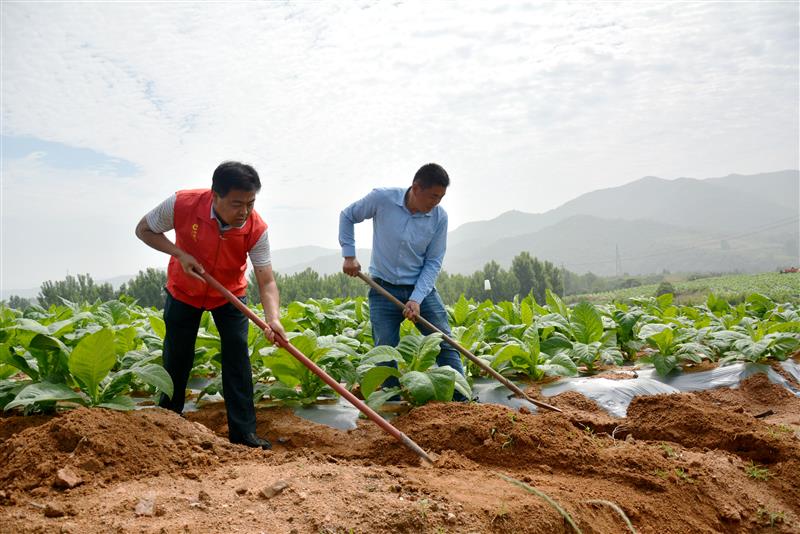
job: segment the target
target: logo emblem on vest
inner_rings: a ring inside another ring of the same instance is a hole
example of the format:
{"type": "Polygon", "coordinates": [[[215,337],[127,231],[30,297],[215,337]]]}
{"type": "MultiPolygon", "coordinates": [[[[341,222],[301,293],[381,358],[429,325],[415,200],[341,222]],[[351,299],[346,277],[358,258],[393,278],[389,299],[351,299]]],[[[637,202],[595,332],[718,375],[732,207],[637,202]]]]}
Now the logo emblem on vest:
{"type": "Polygon", "coordinates": [[[197,241],[198,224],[196,223],[192,225],[192,229],[191,234],[192,238],[196,243],[197,241]]]}

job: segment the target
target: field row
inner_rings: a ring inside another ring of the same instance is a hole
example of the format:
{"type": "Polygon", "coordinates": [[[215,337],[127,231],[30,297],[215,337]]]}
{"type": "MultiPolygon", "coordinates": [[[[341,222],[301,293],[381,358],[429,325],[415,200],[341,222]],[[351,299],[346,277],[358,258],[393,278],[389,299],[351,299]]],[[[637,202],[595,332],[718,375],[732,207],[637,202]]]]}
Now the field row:
{"type": "MultiPolygon", "coordinates": [[[[675,305],[671,294],[606,304],[579,303],[570,307],[550,291],[541,305],[531,297],[496,303],[460,299],[448,310],[454,339],[502,374],[536,381],[551,376],[571,376],[594,373],[599,367],[627,363],[652,364],[661,375],[678,372],[687,364],[780,361],[800,350],[800,309],[792,303],[782,304],[755,292],[735,306],[711,294],[702,306],[675,305]]],[[[60,403],[133,409],[135,397],[160,392],[172,395],[172,382],[160,363],[165,326],[160,311],[139,306],[132,301],[113,301],[81,305],[70,303],[45,309],[34,306],[21,311],[0,307],[0,405],[6,410],[17,408],[27,413],[52,411],[60,403]]],[[[293,344],[337,380],[359,393],[375,408],[397,394],[416,406],[432,400],[450,400],[456,391],[470,398],[472,380],[482,371],[469,361],[466,376],[435,364],[441,340],[440,335],[421,336],[411,322],[403,322],[399,347],[373,346],[368,306],[365,298],[311,300],[291,303],[283,309],[282,320],[293,344]],[[400,387],[381,389],[381,385],[390,375],[398,378],[400,387]]],[[[252,324],[248,336],[257,400],[308,404],[336,394],[287,352],[269,344],[252,324]]],[[[192,376],[206,378],[200,396],[221,392],[221,340],[209,313],[201,321],[192,376]]]]}

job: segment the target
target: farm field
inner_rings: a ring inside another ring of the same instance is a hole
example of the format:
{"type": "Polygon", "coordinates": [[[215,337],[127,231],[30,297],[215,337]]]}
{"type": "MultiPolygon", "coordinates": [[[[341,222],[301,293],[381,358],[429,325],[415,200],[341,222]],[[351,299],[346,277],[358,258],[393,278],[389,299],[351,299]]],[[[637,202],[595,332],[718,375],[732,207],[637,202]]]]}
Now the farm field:
{"type": "Polygon", "coordinates": [[[467,381],[447,368],[434,367],[439,337],[419,335],[406,323],[399,348],[372,347],[366,303],[362,299],[292,302],[283,313],[293,343],[334,377],[380,409],[394,393],[404,397],[393,423],[437,459],[434,466],[420,466],[419,459],[366,419],[348,431],[321,424],[296,415],[333,397],[331,390],[279,349],[268,345],[254,327],[250,337],[258,408],[258,432],[273,441],[273,451],[256,451],[228,443],[224,408],[219,401],[219,338],[212,321],[203,320],[194,371],[196,409],[181,416],[152,407],[153,395],[172,388],[159,363],[163,323],[157,311],[118,301],[2,312],[0,356],[0,401],[5,408],[0,423],[0,531],[5,532],[411,532],[797,532],[800,527],[800,401],[800,383],[779,364],[796,359],[800,343],[798,308],[755,293],[736,306],[712,295],[700,306],[675,305],[670,295],[605,305],[585,303],[570,307],[551,293],[544,304],[527,299],[497,303],[461,300],[449,309],[454,337],[501,373],[526,384],[530,395],[562,409],[562,413],[492,404],[446,402],[456,389],[470,395],[480,369],[469,363],[467,381]],[[759,364],[778,373],[786,383],[779,386],[761,372],[746,379],[739,387],[632,398],[625,418],[613,417],[591,400],[573,391],[545,398],[542,387],[554,380],[625,378],[618,375],[648,368],[665,377],[732,364],[759,364]],[[377,389],[389,371],[376,363],[397,360],[400,390],[377,389]]]}
{"type": "MultiPolygon", "coordinates": [[[[739,299],[744,295],[754,292],[762,294],[778,301],[797,301],[800,297],[800,273],[762,273],[754,274],[728,275],[686,281],[671,282],[681,302],[692,303],[704,302],[710,292],[726,300],[739,299]]],[[[637,287],[570,297],[571,299],[586,300],[597,303],[605,303],[615,300],[655,295],[659,284],[648,284],[637,287]]]]}

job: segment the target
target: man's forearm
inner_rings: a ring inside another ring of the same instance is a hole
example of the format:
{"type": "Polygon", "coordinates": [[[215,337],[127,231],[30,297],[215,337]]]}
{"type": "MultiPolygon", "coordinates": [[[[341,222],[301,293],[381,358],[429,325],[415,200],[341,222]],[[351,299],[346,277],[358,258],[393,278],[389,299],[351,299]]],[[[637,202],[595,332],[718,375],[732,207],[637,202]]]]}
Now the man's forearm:
{"type": "Polygon", "coordinates": [[[420,303],[425,299],[435,286],[435,283],[441,269],[441,262],[437,261],[426,261],[421,272],[411,296],[410,299],[420,303]]]}
{"type": "Polygon", "coordinates": [[[163,234],[156,234],[148,231],[144,236],[140,237],[141,240],[154,249],[173,256],[178,257],[184,252],[179,248],[163,234]]]}
{"type": "Polygon", "coordinates": [[[136,236],[147,245],[154,249],[172,256],[178,257],[184,252],[179,248],[162,233],[155,233],[148,227],[144,219],[143,219],[136,228],[136,236]]]}
{"type": "Polygon", "coordinates": [[[265,315],[267,321],[276,320],[280,319],[280,299],[277,284],[274,280],[263,285],[260,292],[260,296],[265,315]]]}

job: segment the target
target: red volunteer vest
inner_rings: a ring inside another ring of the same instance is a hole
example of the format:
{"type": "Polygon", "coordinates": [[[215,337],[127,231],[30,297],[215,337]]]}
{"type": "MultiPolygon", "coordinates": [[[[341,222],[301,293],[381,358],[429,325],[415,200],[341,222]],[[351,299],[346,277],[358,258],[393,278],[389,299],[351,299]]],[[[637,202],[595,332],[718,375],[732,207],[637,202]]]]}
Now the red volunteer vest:
{"type": "MultiPolygon", "coordinates": [[[[177,247],[194,257],[206,271],[236,296],[245,296],[247,284],[245,273],[247,264],[247,254],[268,227],[254,210],[242,228],[232,228],[221,234],[217,220],[211,218],[213,192],[208,189],[180,191],[176,193],[174,220],[177,247]]],[[[167,289],[175,299],[198,308],[213,309],[228,303],[224,296],[203,282],[185,274],[177,258],[171,257],[168,268],[167,289]]]]}

